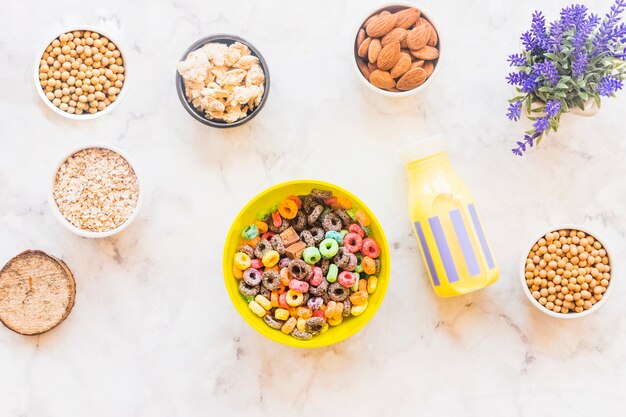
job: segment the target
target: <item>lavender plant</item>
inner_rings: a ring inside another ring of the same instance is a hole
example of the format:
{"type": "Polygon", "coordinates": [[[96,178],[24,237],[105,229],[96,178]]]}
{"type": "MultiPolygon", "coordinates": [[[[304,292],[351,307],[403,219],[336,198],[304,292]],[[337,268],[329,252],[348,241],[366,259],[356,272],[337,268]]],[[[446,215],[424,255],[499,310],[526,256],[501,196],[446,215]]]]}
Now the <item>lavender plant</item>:
{"type": "Polygon", "coordinates": [[[621,22],[622,14],[626,8],[626,0],[617,0],[603,19],[592,13],[583,5],[573,5],[562,9],[559,19],[547,25],[543,14],[539,10],[533,14],[531,28],[521,36],[524,51],[508,56],[509,65],[517,70],[507,75],[507,82],[516,87],[518,94],[509,101],[507,116],[510,120],[519,121],[523,108],[530,120],[534,121],[532,129],[525,132],[524,138],[516,143],[513,153],[520,156],[529,148],[540,142],[543,136],[558,129],[561,115],[576,107],[584,110],[586,101],[594,99],[599,108],[602,96],[610,97],[623,88],[623,82],[626,77],[626,24],[621,22]]]}

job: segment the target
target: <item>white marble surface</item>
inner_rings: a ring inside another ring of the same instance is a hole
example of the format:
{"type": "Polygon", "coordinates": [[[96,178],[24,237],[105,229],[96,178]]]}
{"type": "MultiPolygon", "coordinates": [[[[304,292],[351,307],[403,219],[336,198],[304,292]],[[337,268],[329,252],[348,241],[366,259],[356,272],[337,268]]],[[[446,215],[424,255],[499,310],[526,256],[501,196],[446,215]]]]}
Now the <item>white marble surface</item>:
{"type": "MultiPolygon", "coordinates": [[[[521,160],[508,151],[523,129],[503,116],[510,90],[504,83],[506,54],[514,51],[535,7],[554,17],[566,1],[425,0],[420,3],[439,23],[446,58],[437,82],[421,95],[403,100],[383,99],[365,90],[351,69],[350,42],[357,18],[378,4],[372,1],[295,2],[291,1],[107,1],[94,6],[61,0],[0,3],[0,263],[27,248],[40,248],[64,259],[75,273],[78,292],[75,307],[65,324],[40,337],[26,338],[0,327],[0,416],[239,416],[316,415],[409,416],[495,416],[616,415],[626,399],[626,315],[623,259],[626,255],[625,119],[626,95],[606,101],[599,115],[590,119],[566,117],[561,131],[521,160]],[[375,319],[356,336],[330,348],[297,351],[265,339],[247,326],[231,306],[221,278],[221,249],[227,229],[236,212],[257,192],[280,181],[310,176],[343,185],[364,199],[378,215],[390,240],[393,264],[388,294],[375,319]],[[406,180],[396,152],[402,143],[440,132],[449,135],[451,160],[474,190],[503,273],[499,282],[485,291],[454,299],[438,299],[430,289],[406,213],[406,180]],[[47,205],[46,195],[54,162],[71,146],[101,139],[126,149],[136,160],[146,180],[146,202],[136,223],[118,237],[89,241],[72,235],[56,222],[47,205]],[[524,297],[518,281],[519,261],[528,242],[548,225],[568,222],[592,226],[603,234],[617,256],[614,296],[597,315],[578,321],[554,321],[534,309],[524,297]],[[115,33],[126,51],[130,74],[126,99],[108,116],[88,122],[71,122],[53,114],[37,97],[31,76],[36,49],[59,29],[72,24],[94,24],[115,33]],[[263,52],[271,67],[272,85],[268,104],[254,121],[238,129],[214,130],[192,120],[179,105],[174,86],[174,64],[186,47],[202,35],[227,31],[248,38],[263,52]]],[[[609,7],[609,0],[592,2],[601,11],[609,7]]]]}

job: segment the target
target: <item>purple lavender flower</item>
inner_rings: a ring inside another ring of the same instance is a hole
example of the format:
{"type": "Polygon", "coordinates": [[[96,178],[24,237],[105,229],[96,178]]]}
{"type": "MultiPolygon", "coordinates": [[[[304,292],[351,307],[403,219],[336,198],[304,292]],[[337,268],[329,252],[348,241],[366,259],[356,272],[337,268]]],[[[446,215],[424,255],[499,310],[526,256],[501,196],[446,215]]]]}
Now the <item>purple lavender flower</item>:
{"type": "Polygon", "coordinates": [[[508,58],[509,65],[512,67],[517,67],[521,66],[526,65],[526,57],[522,54],[510,54],[508,58]]]}
{"type": "Polygon", "coordinates": [[[548,129],[550,124],[548,115],[546,115],[546,116],[538,118],[537,119],[533,125],[535,129],[535,133],[539,135],[543,133],[548,129]]]}
{"type": "Polygon", "coordinates": [[[545,111],[549,119],[555,116],[559,113],[559,112],[561,108],[561,104],[560,100],[556,99],[555,100],[551,100],[547,102],[545,107],[545,111]]]}
{"type": "Polygon", "coordinates": [[[608,75],[600,80],[597,90],[598,94],[604,96],[609,97],[615,93],[623,88],[623,80],[619,79],[612,75],[608,75]]]}
{"type": "Polygon", "coordinates": [[[545,62],[535,64],[535,68],[536,72],[543,76],[547,80],[553,84],[557,84],[559,80],[559,73],[557,69],[551,61],[543,61],[545,62]]]}
{"type": "Polygon", "coordinates": [[[525,151],[527,146],[529,147],[533,147],[534,141],[539,135],[537,134],[533,134],[535,135],[525,135],[523,140],[517,142],[517,147],[512,149],[513,154],[520,156],[522,156],[525,151]]]}
{"type": "Polygon", "coordinates": [[[597,56],[610,50],[610,40],[616,40],[616,28],[618,33],[621,28],[616,26],[620,19],[620,16],[626,7],[626,0],[616,0],[609,13],[606,14],[605,18],[600,27],[597,35],[594,40],[594,56],[597,56]]]}
{"type": "Polygon", "coordinates": [[[545,17],[544,17],[542,12],[538,11],[535,11],[532,16],[531,32],[537,49],[544,50],[544,51],[548,49],[548,39],[545,21],[545,17]]]}
{"type": "Polygon", "coordinates": [[[585,72],[589,64],[588,55],[585,44],[592,32],[599,23],[601,19],[596,15],[590,14],[588,19],[583,19],[576,23],[576,29],[572,43],[574,50],[573,57],[574,55],[574,60],[572,64],[572,74],[575,79],[579,79],[585,72]]]}
{"type": "Polygon", "coordinates": [[[522,102],[523,101],[519,100],[511,103],[509,105],[507,116],[510,120],[514,121],[518,121],[521,116],[522,106],[522,102]]]}

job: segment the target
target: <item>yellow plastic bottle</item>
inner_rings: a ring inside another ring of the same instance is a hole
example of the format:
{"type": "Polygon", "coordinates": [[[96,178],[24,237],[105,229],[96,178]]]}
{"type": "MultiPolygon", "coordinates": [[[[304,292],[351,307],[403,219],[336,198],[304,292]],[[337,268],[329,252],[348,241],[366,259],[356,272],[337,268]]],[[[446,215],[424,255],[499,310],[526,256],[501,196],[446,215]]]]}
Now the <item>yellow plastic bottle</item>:
{"type": "Polygon", "coordinates": [[[433,289],[439,296],[448,297],[464,294],[481,289],[493,283],[498,279],[500,271],[495,259],[473,197],[469,189],[453,169],[447,155],[444,136],[439,135],[420,141],[403,152],[409,184],[409,211],[414,230],[433,289]]]}

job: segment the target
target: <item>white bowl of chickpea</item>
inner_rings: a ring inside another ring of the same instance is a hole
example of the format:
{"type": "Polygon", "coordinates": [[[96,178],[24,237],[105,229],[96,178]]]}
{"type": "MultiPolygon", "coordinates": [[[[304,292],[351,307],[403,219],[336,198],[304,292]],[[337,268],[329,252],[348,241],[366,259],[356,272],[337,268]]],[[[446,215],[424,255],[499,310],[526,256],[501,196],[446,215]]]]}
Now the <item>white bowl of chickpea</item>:
{"type": "Polygon", "coordinates": [[[571,224],[550,228],[532,243],[522,259],[520,277],[524,293],[534,306],[544,313],[555,318],[566,319],[580,318],[592,314],[604,305],[613,291],[613,268],[611,253],[598,234],[586,227],[571,224]]]}
{"type": "Polygon", "coordinates": [[[117,107],[126,93],[126,56],[122,52],[119,45],[106,31],[90,26],[80,26],[61,30],[39,50],[35,61],[34,72],[35,85],[38,93],[45,104],[56,113],[64,117],[76,120],[93,119],[107,114],[117,107]]]}

